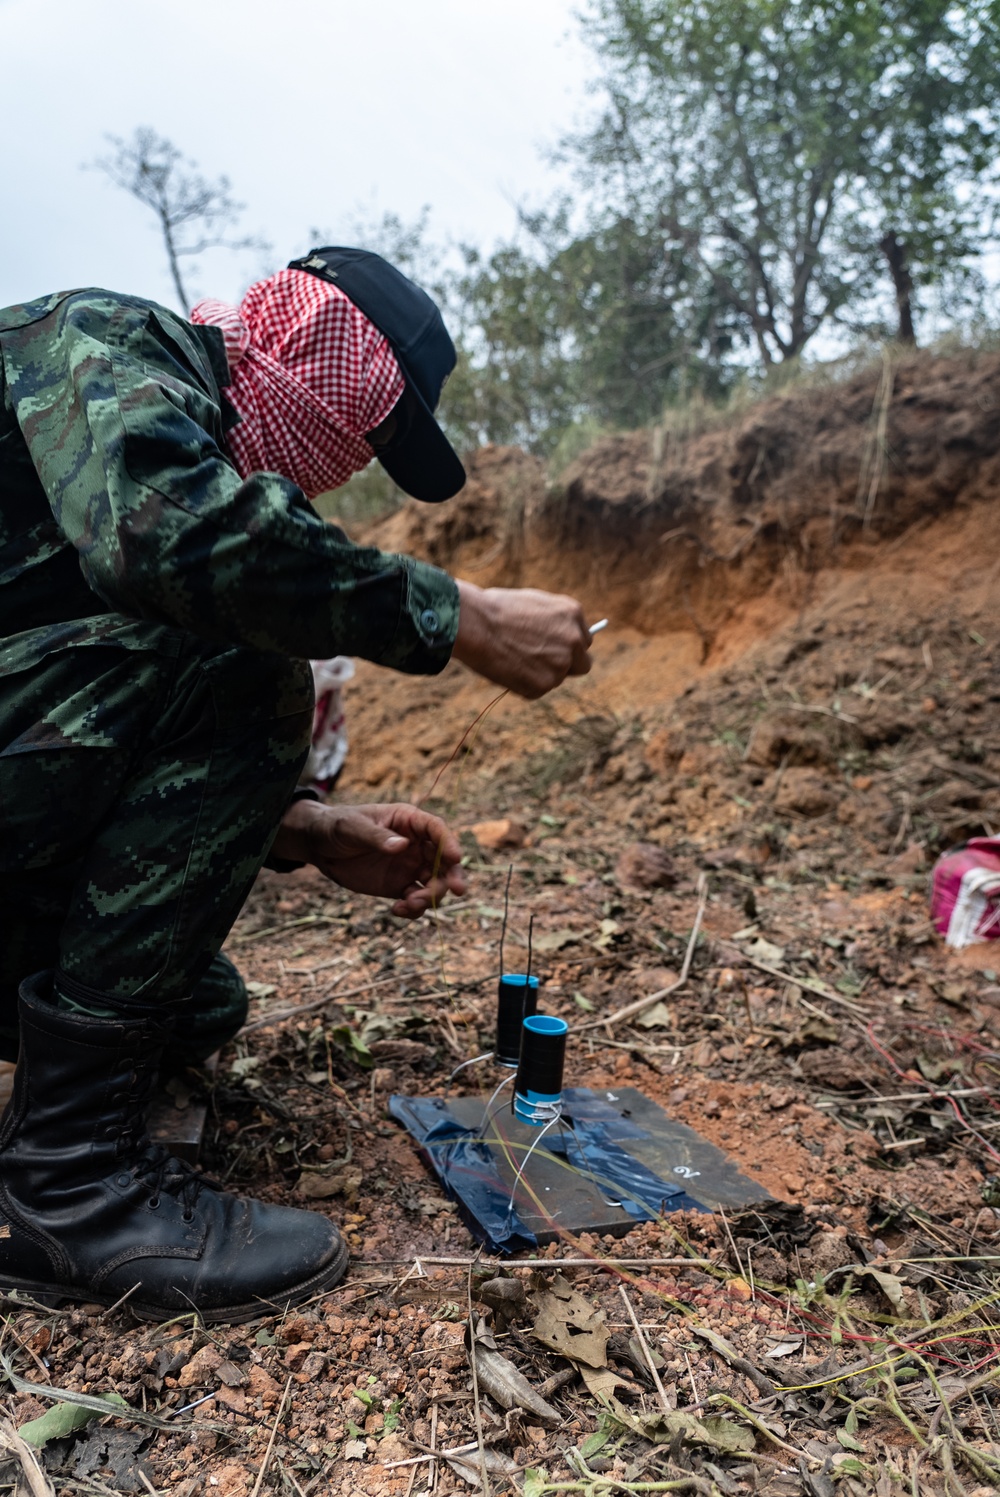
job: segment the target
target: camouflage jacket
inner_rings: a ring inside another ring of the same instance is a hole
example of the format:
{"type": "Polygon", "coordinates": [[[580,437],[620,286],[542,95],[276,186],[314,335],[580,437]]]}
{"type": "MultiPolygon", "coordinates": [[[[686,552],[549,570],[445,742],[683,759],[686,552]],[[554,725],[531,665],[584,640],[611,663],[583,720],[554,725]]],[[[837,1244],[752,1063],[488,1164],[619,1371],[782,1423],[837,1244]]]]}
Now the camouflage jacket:
{"type": "Polygon", "coordinates": [[[458,623],[458,594],[452,578],[428,564],[352,544],[340,529],[324,522],[293,483],[267,472],[242,480],[227,455],[225,434],[237,418],[220,392],[230,376],[218,329],[192,325],[158,305],[98,289],[57,294],[0,312],[0,672],[26,669],[55,647],[110,641],[141,649],[146,632],[133,621],[156,621],[216,642],[302,657],[350,654],[408,673],[435,674],[449,659],[458,623]]]}

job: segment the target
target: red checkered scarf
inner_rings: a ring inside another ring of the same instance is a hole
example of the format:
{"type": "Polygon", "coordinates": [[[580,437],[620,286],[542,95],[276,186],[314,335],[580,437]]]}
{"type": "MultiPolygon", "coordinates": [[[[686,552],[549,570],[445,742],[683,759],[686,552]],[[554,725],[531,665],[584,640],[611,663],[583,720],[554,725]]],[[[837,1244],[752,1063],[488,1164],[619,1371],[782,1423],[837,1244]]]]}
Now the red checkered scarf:
{"type": "Polygon", "coordinates": [[[276,472],[298,484],[310,499],[341,484],[371,461],[375,453],[363,436],[382,422],[403,394],[405,383],[388,341],[341,290],[304,271],[284,270],[251,286],[239,307],[212,300],[200,301],[190,313],[192,322],[218,326],[223,335],[232,381],[224,392],[241,419],[227,435],[227,445],[239,473],[244,478],[257,471],[276,472]]]}

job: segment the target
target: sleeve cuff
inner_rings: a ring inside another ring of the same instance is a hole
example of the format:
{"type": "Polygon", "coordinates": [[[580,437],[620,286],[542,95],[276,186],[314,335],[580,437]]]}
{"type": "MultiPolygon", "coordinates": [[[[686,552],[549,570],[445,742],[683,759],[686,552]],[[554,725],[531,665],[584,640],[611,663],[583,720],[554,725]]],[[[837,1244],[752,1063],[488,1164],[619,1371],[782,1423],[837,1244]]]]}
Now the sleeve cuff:
{"type": "Polygon", "coordinates": [[[459,595],[457,583],[446,573],[430,564],[400,557],[399,561],[406,569],[406,583],[397,626],[379,658],[378,664],[409,674],[438,674],[450,659],[458,629],[459,617],[459,595]]]}
{"type": "MultiPolygon", "coordinates": [[[[270,853],[265,859],[262,866],[279,873],[286,873],[297,870],[305,866],[303,862],[279,858],[270,853]]],[[[291,805],[302,800],[309,799],[319,802],[321,798],[317,791],[310,786],[297,786],[289,798],[285,808],[286,812],[291,805]]]]}

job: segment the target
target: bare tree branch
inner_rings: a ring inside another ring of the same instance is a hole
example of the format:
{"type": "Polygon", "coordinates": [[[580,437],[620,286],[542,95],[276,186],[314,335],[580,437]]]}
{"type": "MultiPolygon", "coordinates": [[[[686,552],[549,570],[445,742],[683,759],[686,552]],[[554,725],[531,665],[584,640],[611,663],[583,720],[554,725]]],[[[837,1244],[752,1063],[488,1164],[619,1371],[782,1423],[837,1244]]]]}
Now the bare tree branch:
{"type": "Polygon", "coordinates": [[[268,248],[265,242],[253,236],[231,238],[228,231],[236,227],[245,205],[232,198],[228,177],[222,176],[212,181],[199,174],[196,163],[187,160],[173,143],[147,126],[138,127],[130,139],[108,136],[114,152],[93,162],[111,181],[152,210],[159,224],[176,293],[186,311],[191,304],[180,270],[180,258],[200,255],[209,248],[226,247],[231,249],[268,248]],[[197,229],[197,238],[188,237],[197,229]]]}

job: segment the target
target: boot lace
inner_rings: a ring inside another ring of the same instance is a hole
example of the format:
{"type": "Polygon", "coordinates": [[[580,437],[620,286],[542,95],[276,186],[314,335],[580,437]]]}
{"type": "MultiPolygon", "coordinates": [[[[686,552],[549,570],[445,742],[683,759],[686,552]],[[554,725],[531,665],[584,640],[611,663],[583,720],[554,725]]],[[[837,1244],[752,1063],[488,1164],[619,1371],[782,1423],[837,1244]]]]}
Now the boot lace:
{"type": "Polygon", "coordinates": [[[132,1166],[132,1174],[151,1191],[147,1203],[152,1210],[159,1206],[161,1194],[175,1196],[183,1205],[183,1221],[192,1221],[198,1198],[202,1190],[214,1184],[193,1166],[175,1157],[162,1145],[147,1139],[144,1152],[132,1166]]]}
{"type": "Polygon", "coordinates": [[[163,1194],[177,1198],[183,1206],[183,1220],[191,1221],[199,1195],[206,1188],[222,1188],[193,1166],[171,1154],[166,1147],[150,1138],[147,1129],[146,1119],[156,1077],[155,1066],[139,1066],[129,1069],[126,1089],[121,1095],[120,1129],[115,1144],[116,1154],[136,1180],[149,1189],[148,1206],[157,1209],[163,1194]]]}

